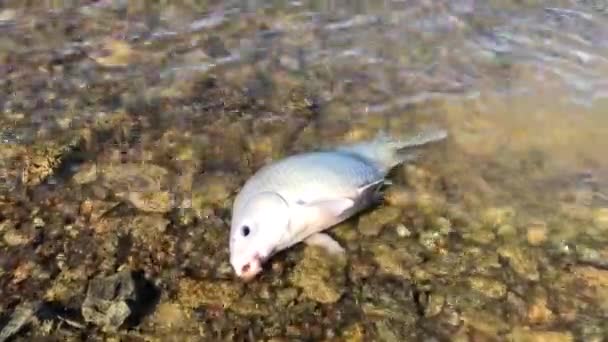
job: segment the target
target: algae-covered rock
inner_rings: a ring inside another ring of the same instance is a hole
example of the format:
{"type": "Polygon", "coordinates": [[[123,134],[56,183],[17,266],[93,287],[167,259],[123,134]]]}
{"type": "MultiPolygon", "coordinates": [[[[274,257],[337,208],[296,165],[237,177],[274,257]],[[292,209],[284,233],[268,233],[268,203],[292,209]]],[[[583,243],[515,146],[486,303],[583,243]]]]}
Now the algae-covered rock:
{"type": "Polygon", "coordinates": [[[207,280],[199,281],[185,278],[179,281],[178,297],[178,301],[185,307],[192,309],[202,306],[209,306],[227,308],[234,304],[235,301],[243,295],[243,287],[241,283],[218,280],[213,281],[207,280]]]}
{"type": "Polygon", "coordinates": [[[505,245],[498,248],[498,253],[500,256],[508,261],[509,265],[520,277],[533,281],[538,281],[540,277],[537,261],[534,255],[521,247],[513,245],[505,245]]]}
{"type": "Polygon", "coordinates": [[[315,246],[306,246],[303,257],[295,267],[290,277],[292,283],[303,290],[303,295],[312,300],[322,303],[332,303],[336,302],[340,299],[344,292],[346,257],[343,255],[337,255],[331,254],[322,248],[315,246]]]}
{"type": "Polygon", "coordinates": [[[382,273],[399,277],[406,279],[410,279],[410,269],[415,265],[421,262],[422,260],[419,256],[413,255],[407,250],[407,246],[398,245],[395,247],[382,243],[376,243],[369,248],[373,254],[374,261],[379,265],[378,270],[382,273]]]}
{"type": "Polygon", "coordinates": [[[490,298],[498,299],[502,298],[506,295],[507,291],[507,286],[503,283],[497,280],[492,279],[485,277],[477,276],[473,276],[468,279],[469,284],[473,290],[477,291],[490,298]]]}
{"type": "Polygon", "coordinates": [[[358,229],[361,234],[365,236],[375,236],[379,235],[381,231],[384,226],[397,220],[400,216],[401,212],[398,208],[386,206],[375,209],[370,212],[360,216],[358,225],[358,229]]]}

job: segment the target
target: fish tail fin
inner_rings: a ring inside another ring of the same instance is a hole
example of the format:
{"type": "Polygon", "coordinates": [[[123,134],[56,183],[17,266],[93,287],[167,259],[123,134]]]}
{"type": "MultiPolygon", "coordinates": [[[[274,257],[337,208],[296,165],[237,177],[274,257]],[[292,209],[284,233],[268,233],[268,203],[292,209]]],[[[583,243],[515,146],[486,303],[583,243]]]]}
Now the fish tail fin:
{"type": "Polygon", "coordinates": [[[383,131],[380,131],[375,138],[370,141],[353,144],[339,148],[339,150],[354,153],[374,162],[385,172],[402,163],[416,159],[420,155],[418,149],[433,143],[441,141],[447,138],[448,134],[445,129],[432,128],[420,132],[410,137],[405,137],[398,139],[391,137],[383,131]]]}

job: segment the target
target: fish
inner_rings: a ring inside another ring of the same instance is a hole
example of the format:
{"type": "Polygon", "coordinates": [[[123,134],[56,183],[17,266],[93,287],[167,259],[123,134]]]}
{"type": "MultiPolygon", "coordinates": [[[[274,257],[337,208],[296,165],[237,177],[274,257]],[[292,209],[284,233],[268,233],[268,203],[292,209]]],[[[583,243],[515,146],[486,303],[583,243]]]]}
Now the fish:
{"type": "Polygon", "coordinates": [[[418,147],[446,139],[449,133],[444,129],[426,129],[409,138],[396,139],[381,131],[373,138],[366,141],[340,145],[329,148],[297,153],[269,163],[263,166],[247,179],[235,197],[232,206],[229,239],[229,257],[231,266],[237,277],[245,281],[251,281],[261,272],[265,263],[276,254],[302,242],[308,245],[321,247],[333,254],[345,253],[345,248],[324,231],[381,202],[383,197],[383,187],[391,182],[385,176],[398,165],[415,160],[420,154],[418,147]]]}

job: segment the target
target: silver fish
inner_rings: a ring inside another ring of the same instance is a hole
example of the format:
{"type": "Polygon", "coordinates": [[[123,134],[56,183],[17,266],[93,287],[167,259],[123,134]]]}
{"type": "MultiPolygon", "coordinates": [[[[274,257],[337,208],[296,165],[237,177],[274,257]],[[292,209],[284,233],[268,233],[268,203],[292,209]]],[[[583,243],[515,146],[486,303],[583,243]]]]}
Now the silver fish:
{"type": "Polygon", "coordinates": [[[233,203],[229,246],[230,252],[230,262],[237,276],[246,281],[253,279],[262,269],[263,264],[275,254],[300,242],[323,247],[333,253],[345,252],[341,245],[323,231],[349,218],[362,210],[371,206],[382,198],[381,186],[388,181],[384,178],[390,170],[400,164],[415,159],[418,153],[412,150],[418,147],[445,139],[448,135],[445,130],[436,129],[421,133],[409,139],[394,140],[382,132],[370,141],[337,147],[329,150],[308,152],[290,156],[262,167],[246,181],[233,203]]]}

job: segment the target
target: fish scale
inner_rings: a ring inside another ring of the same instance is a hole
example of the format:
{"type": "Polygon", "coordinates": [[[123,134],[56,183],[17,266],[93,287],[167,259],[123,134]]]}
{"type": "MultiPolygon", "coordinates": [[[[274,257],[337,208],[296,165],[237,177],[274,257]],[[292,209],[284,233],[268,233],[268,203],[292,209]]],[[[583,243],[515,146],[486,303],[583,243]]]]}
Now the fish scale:
{"type": "Polygon", "coordinates": [[[237,197],[234,208],[236,213],[252,194],[267,191],[277,192],[287,199],[292,200],[306,200],[311,197],[320,198],[334,196],[338,193],[351,193],[355,189],[374,183],[382,179],[384,175],[371,163],[360,157],[349,153],[342,153],[333,151],[317,152],[289,157],[260,169],[256,177],[246,184],[237,197]]]}

